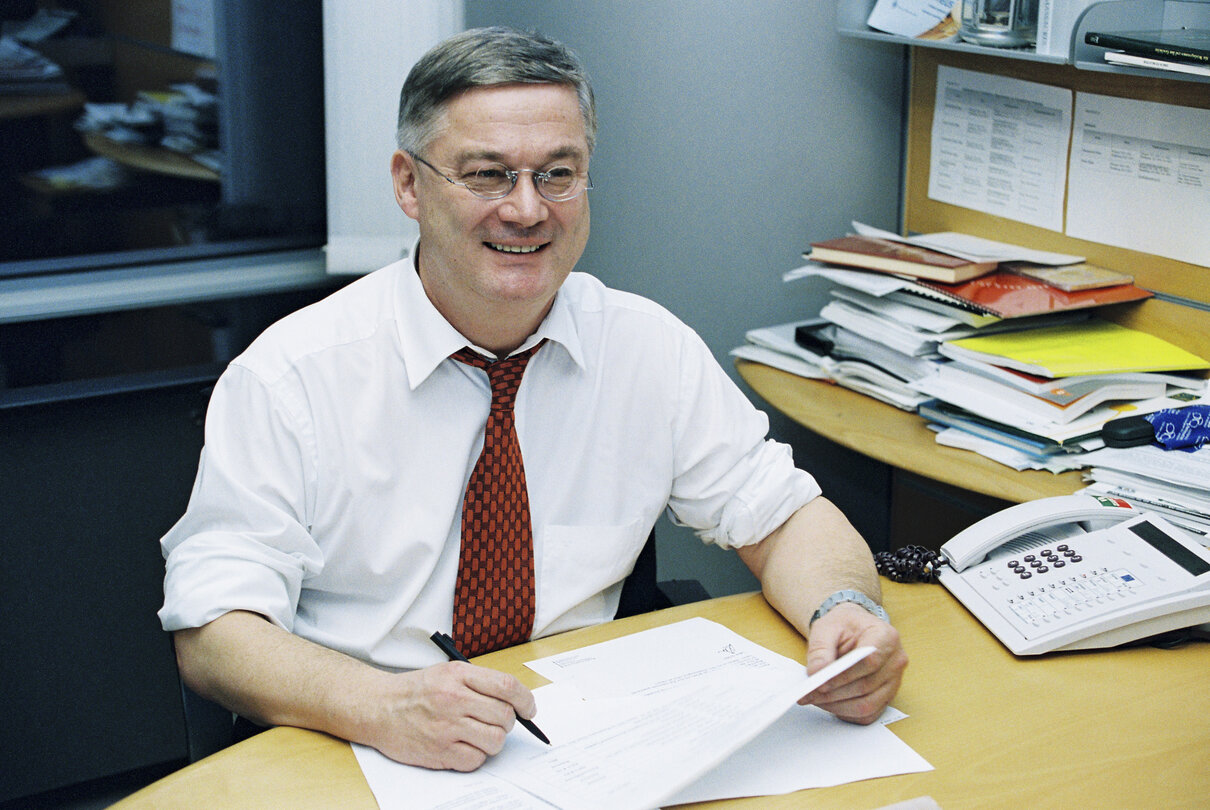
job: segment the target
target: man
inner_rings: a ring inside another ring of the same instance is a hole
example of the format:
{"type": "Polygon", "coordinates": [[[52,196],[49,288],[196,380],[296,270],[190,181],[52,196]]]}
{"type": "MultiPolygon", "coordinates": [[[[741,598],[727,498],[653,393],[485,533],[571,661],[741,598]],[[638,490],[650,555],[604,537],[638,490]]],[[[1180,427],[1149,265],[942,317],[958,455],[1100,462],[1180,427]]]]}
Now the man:
{"type": "Polygon", "coordinates": [[[206,447],[188,512],[163,540],[167,561],[163,625],[174,633],[182,675],[193,689],[257,723],[307,726],[374,747],[397,761],[469,771],[501,749],[515,718],[535,715],[533,695],[512,677],[466,663],[448,663],[427,636],[449,630],[470,652],[607,620],[652,525],[665,507],[707,541],[734,548],[759,579],[769,601],[809,639],[806,667],[813,672],[854,646],[871,643],[878,651],[808,700],[854,722],[873,722],[897,690],[907,657],[877,604],[878,579],[865,543],[782,446],[766,439],[767,421],[740,393],[695,334],[660,307],[572,271],[589,238],[588,171],[597,128],[592,93],[577,58],[547,38],[501,29],[468,31],[439,45],[412,69],[402,92],[398,141],[390,166],[398,205],[421,226],[414,258],[383,268],[272,327],[223,374],[208,412],[206,447]],[[489,563],[471,561],[487,496],[476,495],[479,463],[511,435],[523,458],[504,483],[520,483],[519,502],[494,542],[519,543],[489,563]],[[518,589],[494,603],[508,618],[473,613],[489,598],[463,586],[468,569],[488,572],[486,587],[518,589]],[[504,364],[519,363],[520,388],[497,399],[491,380],[504,364]]]}

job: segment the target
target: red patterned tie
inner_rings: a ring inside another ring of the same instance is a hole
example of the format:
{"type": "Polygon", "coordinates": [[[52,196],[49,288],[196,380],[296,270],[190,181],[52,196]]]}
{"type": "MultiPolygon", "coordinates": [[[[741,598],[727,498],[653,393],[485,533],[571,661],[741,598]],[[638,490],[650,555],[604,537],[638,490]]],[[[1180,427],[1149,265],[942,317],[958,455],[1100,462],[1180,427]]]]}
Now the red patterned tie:
{"type": "Polygon", "coordinates": [[[466,347],[453,355],[454,360],[487,370],[493,395],[485,430],[483,450],[470,477],[463,503],[460,560],[454,601],[453,636],[465,656],[474,656],[528,640],[533,626],[535,603],[533,548],[528,496],[522,459],[514,423],[513,403],[528,361],[541,344],[529,350],[494,363],[466,347]]]}

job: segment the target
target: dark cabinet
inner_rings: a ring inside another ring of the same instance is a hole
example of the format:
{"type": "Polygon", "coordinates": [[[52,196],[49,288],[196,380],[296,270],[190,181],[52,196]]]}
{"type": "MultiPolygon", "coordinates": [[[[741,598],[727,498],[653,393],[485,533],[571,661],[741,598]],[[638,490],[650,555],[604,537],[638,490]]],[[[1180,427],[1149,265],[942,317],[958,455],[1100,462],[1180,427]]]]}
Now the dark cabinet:
{"type": "Polygon", "coordinates": [[[188,760],[190,739],[171,639],[159,626],[164,566],[158,541],[186,509],[203,442],[203,420],[210,392],[226,361],[273,320],[334,290],[335,282],[325,287],[214,303],[0,326],[0,624],[0,803],[97,779],[151,769],[167,770],[188,760]]]}
{"type": "Polygon", "coordinates": [[[0,684],[0,749],[6,753],[0,800],[187,758],[187,741],[179,684],[170,637],[161,631],[155,614],[162,601],[163,563],[157,540],[185,508],[202,443],[200,419],[216,369],[158,374],[130,380],[111,380],[89,392],[42,389],[35,397],[13,397],[0,408],[0,532],[4,537],[0,578],[0,684]]]}

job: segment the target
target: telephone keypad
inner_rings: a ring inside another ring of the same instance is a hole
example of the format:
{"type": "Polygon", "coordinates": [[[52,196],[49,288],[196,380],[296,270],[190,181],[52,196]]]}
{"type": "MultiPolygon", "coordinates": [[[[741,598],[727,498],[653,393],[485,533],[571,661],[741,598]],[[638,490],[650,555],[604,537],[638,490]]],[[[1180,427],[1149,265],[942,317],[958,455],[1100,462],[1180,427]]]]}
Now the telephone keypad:
{"type": "MultiPolygon", "coordinates": [[[[1043,582],[1006,600],[1007,607],[1019,620],[1034,627],[1040,627],[1127,597],[1142,583],[1128,570],[1103,567],[1065,576],[1061,579],[1043,582]]],[[[1020,577],[1027,578],[1028,571],[1020,577]]],[[[1043,573],[1045,566],[1037,572],[1043,573]]]]}
{"type": "Polygon", "coordinates": [[[1014,558],[1008,561],[1006,567],[1022,580],[1031,579],[1035,573],[1040,574],[1047,573],[1051,568],[1058,569],[1081,562],[1084,558],[1067,544],[1060,544],[1054,550],[1048,549],[1042,549],[1036,554],[1026,554],[1019,560],[1014,558]]]}

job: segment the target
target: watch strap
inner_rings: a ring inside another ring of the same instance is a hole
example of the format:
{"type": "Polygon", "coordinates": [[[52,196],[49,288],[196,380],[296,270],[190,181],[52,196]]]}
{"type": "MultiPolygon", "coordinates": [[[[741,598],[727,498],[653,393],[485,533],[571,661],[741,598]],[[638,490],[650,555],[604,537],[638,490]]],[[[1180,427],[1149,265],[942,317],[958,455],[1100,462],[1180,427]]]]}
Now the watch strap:
{"type": "Polygon", "coordinates": [[[821,618],[834,607],[839,604],[847,602],[855,603],[882,620],[889,623],[889,616],[886,610],[860,591],[846,589],[835,592],[823,601],[811,617],[810,624],[821,618]]]}

